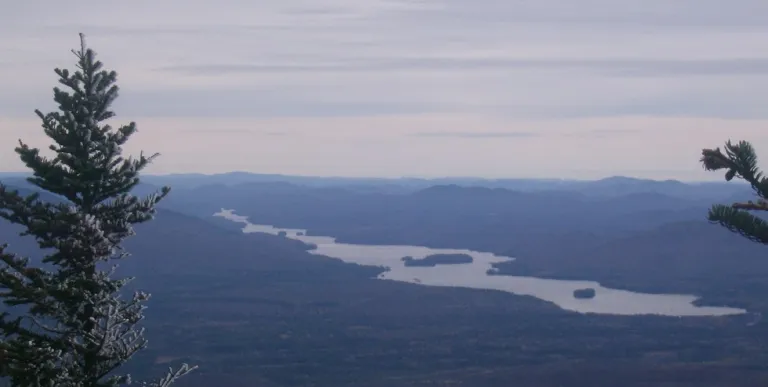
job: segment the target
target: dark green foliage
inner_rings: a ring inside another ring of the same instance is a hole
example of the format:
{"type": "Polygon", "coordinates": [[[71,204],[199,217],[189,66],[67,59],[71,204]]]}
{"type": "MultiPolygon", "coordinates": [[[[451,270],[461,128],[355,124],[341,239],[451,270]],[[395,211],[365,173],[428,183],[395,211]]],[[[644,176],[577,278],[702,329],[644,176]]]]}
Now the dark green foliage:
{"type": "MultiPolygon", "coordinates": [[[[6,246],[0,249],[0,295],[4,305],[0,320],[0,377],[7,377],[13,386],[70,386],[75,387],[116,386],[130,383],[130,376],[116,374],[119,368],[146,345],[142,330],[136,326],[143,318],[143,303],[150,295],[139,291],[127,300],[120,298],[121,290],[132,278],[111,278],[116,266],[107,267],[103,265],[128,256],[122,247],[123,240],[135,234],[132,225],[152,220],[156,205],[169,191],[168,186],[142,199],[128,193],[139,183],[139,174],[157,155],[122,158],[122,147],[136,131],[135,122],[115,129],[104,122],[115,115],[109,107],[117,97],[116,72],[103,70],[93,51],[87,48],[81,34],[81,49],[73,52],[77,58],[77,72],[56,69],[60,84],[69,90],[53,89],[59,111],[46,114],[36,110],[45,133],[54,143],[49,147],[54,156],[49,158],[22,142],[15,149],[21,160],[33,173],[29,183],[66,200],[46,202],[36,193],[25,196],[0,184],[0,217],[25,229],[22,235],[32,236],[48,254],[39,263],[5,252],[6,246]]],[[[152,385],[165,386],[191,369],[185,365],[176,372],[152,385]]]]}
{"type": "Polygon", "coordinates": [[[581,299],[591,299],[595,297],[596,293],[595,289],[591,288],[586,288],[582,289],[578,289],[573,292],[574,298],[581,299]]]}
{"type": "Polygon", "coordinates": [[[752,211],[768,211],[768,180],[759,169],[757,165],[758,158],[754,149],[749,142],[741,141],[736,144],[729,141],[725,144],[725,154],[719,149],[703,149],[701,161],[707,171],[726,170],[725,178],[727,182],[737,177],[749,183],[758,198],[757,202],[736,203],[729,205],[716,204],[709,210],[708,219],[712,222],[716,223],[753,241],[764,244],[768,244],[768,222],[749,212],[752,211]]]}
{"type": "Polygon", "coordinates": [[[412,257],[408,256],[401,259],[406,267],[433,267],[439,265],[462,264],[468,264],[473,262],[473,258],[467,254],[435,254],[419,259],[415,259],[412,257]]]}

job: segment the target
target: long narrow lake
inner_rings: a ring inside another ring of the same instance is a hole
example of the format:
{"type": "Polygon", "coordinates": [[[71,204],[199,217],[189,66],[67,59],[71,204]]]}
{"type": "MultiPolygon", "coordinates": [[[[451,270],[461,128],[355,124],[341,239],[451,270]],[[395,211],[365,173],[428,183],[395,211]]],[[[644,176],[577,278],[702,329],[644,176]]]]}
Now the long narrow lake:
{"type": "Polygon", "coordinates": [[[747,313],[742,309],[723,307],[699,307],[692,304],[698,297],[690,295],[646,294],[602,287],[599,283],[588,281],[568,281],[504,275],[487,275],[494,263],[512,260],[512,258],[499,256],[491,253],[457,249],[438,249],[419,246],[365,245],[337,243],[333,237],[319,236],[307,236],[304,229],[284,229],[250,223],[247,217],[236,215],[234,210],[223,210],[215,215],[244,225],[243,233],[266,233],[276,235],[285,231],[286,237],[318,246],[309,253],[336,258],[348,263],[388,267],[388,271],[381,274],[378,279],[416,283],[427,286],[443,286],[501,290],[520,295],[528,295],[551,302],[564,309],[584,313],[627,315],[653,314],[671,316],[721,316],[747,313]],[[473,263],[441,265],[433,267],[418,267],[406,266],[401,258],[408,256],[418,259],[435,254],[467,254],[473,258],[473,263]],[[593,299],[578,299],[573,296],[574,289],[593,288],[597,292],[593,299]]]}

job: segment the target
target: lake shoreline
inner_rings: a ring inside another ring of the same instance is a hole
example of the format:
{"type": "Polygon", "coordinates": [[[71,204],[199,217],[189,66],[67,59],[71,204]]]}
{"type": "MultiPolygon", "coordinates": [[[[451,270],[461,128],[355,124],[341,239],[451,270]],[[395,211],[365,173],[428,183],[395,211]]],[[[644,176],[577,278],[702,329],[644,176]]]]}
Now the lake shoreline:
{"type": "MultiPolygon", "coordinates": [[[[533,273],[523,270],[516,270],[508,266],[504,266],[511,269],[499,270],[493,275],[506,276],[522,276],[553,280],[570,281],[595,281],[606,287],[640,293],[655,295],[667,295],[672,293],[662,290],[652,285],[642,286],[630,286],[624,283],[619,283],[608,278],[598,279],[586,279],[578,275],[543,273],[533,273]]],[[[737,303],[726,305],[722,302],[718,302],[705,295],[706,296],[698,296],[691,304],[698,307],[729,308],[736,308],[745,310],[745,315],[751,312],[743,308],[745,306],[737,303]]]]}
{"type": "Polygon", "coordinates": [[[234,210],[223,210],[213,215],[244,225],[242,232],[262,232],[276,235],[284,233],[286,237],[317,247],[309,253],[339,259],[345,262],[362,265],[384,267],[388,269],[376,278],[419,284],[428,286],[456,287],[487,290],[498,290],[522,296],[532,296],[546,302],[552,302],[563,310],[586,314],[621,315],[637,316],[642,315],[653,315],[683,317],[706,316],[731,316],[748,314],[747,310],[710,304],[696,296],[690,295],[631,291],[616,287],[608,288],[602,282],[515,275],[502,271],[489,276],[486,271],[516,259],[483,252],[462,249],[445,249],[420,246],[370,245],[342,243],[332,237],[312,235],[303,229],[278,228],[266,225],[255,225],[249,222],[247,216],[237,215],[234,210]],[[439,265],[435,267],[406,267],[401,258],[406,255],[421,258],[433,254],[468,254],[474,258],[474,262],[469,264],[439,265]],[[596,288],[597,296],[592,299],[574,299],[573,291],[579,288],[596,288]]]}

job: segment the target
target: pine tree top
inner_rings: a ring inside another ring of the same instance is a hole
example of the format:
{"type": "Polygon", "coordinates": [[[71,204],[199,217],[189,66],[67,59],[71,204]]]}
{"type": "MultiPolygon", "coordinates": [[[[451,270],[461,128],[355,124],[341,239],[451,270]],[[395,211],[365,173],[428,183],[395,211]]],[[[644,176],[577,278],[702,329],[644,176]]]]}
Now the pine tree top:
{"type": "MultiPolygon", "coordinates": [[[[52,251],[38,264],[0,249],[0,297],[4,304],[21,312],[13,316],[7,312],[0,313],[0,355],[3,359],[0,376],[8,376],[15,385],[90,387],[116,386],[128,383],[131,376],[117,374],[117,370],[147,343],[138,324],[143,318],[144,303],[150,295],[138,291],[129,299],[120,298],[121,290],[131,278],[112,278],[116,268],[102,265],[127,257],[121,242],[134,234],[133,224],[152,220],[157,203],[170,192],[168,187],[144,198],[135,197],[130,191],[139,183],[139,173],[158,155],[123,158],[122,147],[137,130],[134,121],[115,129],[105,122],[116,115],[109,109],[118,95],[117,72],[104,70],[94,51],[86,47],[84,36],[80,34],[81,48],[73,51],[77,59],[76,71],[54,69],[65,89],[54,88],[53,93],[59,110],[45,114],[36,109],[44,132],[52,141],[53,158],[42,157],[39,149],[30,147],[21,140],[15,150],[24,164],[34,172],[28,181],[43,190],[58,195],[67,200],[55,203],[41,201],[38,194],[23,196],[0,184],[0,217],[25,228],[23,235],[32,235],[41,248],[52,251]]],[[[168,386],[178,377],[194,369],[185,365],[152,386],[168,386]]]]}

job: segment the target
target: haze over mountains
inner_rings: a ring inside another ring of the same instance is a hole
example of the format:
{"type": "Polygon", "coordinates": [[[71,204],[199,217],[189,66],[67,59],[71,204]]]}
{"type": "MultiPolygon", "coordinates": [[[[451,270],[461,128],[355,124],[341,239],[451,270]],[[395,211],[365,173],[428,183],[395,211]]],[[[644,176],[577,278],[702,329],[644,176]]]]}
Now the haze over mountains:
{"type": "MultiPolygon", "coordinates": [[[[118,274],[139,276],[134,285],[154,293],[147,315],[150,349],[132,364],[138,374],[185,358],[201,365],[200,373],[179,383],[184,386],[203,386],[213,382],[236,386],[338,386],[445,385],[454,381],[474,386],[496,386],[513,379],[523,386],[644,386],[648,385],[751,386],[768,381],[767,327],[759,317],[768,307],[768,265],[761,247],[705,221],[709,205],[752,198],[749,188],[740,184],[694,184],[615,177],[598,181],[359,179],[308,178],[237,173],[208,176],[187,175],[147,176],[136,191],[145,195],[165,183],[174,187],[153,221],[139,226],[126,246],[134,256],[122,263],[118,274]],[[513,257],[517,260],[496,265],[499,274],[597,281],[612,288],[654,293],[690,294],[702,297],[697,304],[745,308],[748,315],[716,317],[677,317],[589,315],[570,312],[536,298],[495,291],[423,286],[374,279],[386,268],[349,264],[336,259],[309,254],[312,247],[288,238],[264,234],[243,234],[236,223],[211,216],[223,208],[232,208],[255,223],[307,230],[310,235],[334,236],[341,242],[369,245],[407,245],[468,249],[513,257]]],[[[0,224],[0,233],[11,245],[11,251],[36,254],[32,242],[16,236],[7,224],[0,224]]],[[[0,176],[4,184],[31,190],[20,176],[0,176]]]]}

